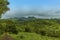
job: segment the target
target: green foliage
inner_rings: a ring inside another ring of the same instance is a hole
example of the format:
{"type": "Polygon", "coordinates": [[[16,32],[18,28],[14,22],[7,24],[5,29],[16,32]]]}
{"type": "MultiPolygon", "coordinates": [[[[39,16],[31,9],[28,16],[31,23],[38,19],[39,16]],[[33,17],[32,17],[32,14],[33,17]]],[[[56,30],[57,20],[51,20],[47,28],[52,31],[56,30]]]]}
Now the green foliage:
{"type": "Polygon", "coordinates": [[[41,38],[40,38],[40,35],[34,33],[21,32],[17,35],[10,34],[10,36],[12,36],[12,38],[14,38],[15,40],[40,40],[41,38]],[[12,35],[13,35],[13,36],[12,35]]]}
{"type": "Polygon", "coordinates": [[[38,34],[34,33],[22,32],[18,33],[17,35],[13,34],[10,34],[10,36],[16,40],[60,40],[60,38],[55,38],[46,36],[42,36],[38,34]]]}
{"type": "Polygon", "coordinates": [[[6,6],[9,4],[8,0],[0,0],[0,15],[1,17],[2,13],[4,13],[8,10],[10,9],[6,6]]]}
{"type": "Polygon", "coordinates": [[[58,20],[54,20],[54,19],[53,20],[52,19],[49,20],[49,19],[45,19],[43,20],[43,19],[35,19],[35,20],[22,21],[22,24],[21,21],[20,22],[17,21],[18,23],[17,23],[19,26],[17,26],[17,28],[19,32],[23,31],[22,32],[32,32],[32,33],[37,33],[37,34],[45,35],[45,36],[51,36],[51,37],[60,37],[60,32],[59,32],[60,31],[60,24],[57,22],[59,19],[58,20]],[[20,29],[19,29],[20,28],[20,29]],[[20,31],[19,31],[20,30],[20,31]]]}
{"type": "MultiPolygon", "coordinates": [[[[39,35],[51,37],[60,37],[60,22],[59,21],[60,19],[54,20],[56,19],[49,19],[51,20],[47,19],[42,20],[44,19],[35,19],[31,20],[33,19],[29,20],[19,20],[9,19],[5,20],[1,19],[0,22],[0,34],[7,32],[11,34],[14,33],[12,34],[20,35],[17,33],[24,32],[31,33],[35,33],[39,35]]],[[[22,35],[21,38],[24,38],[22,35]]]]}
{"type": "Polygon", "coordinates": [[[1,32],[4,32],[2,33],[7,32],[17,34],[18,32],[15,25],[15,24],[16,23],[11,20],[0,20],[1,21],[0,24],[0,28],[1,32]]]}

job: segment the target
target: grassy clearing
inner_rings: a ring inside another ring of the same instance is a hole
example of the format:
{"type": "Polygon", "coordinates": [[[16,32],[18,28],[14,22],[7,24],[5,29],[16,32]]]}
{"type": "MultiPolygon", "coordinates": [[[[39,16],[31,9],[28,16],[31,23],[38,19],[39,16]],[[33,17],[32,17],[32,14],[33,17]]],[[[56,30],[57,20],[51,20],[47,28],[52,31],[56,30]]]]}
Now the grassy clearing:
{"type": "Polygon", "coordinates": [[[16,35],[14,34],[10,34],[10,36],[16,40],[60,40],[60,38],[56,38],[52,37],[42,36],[38,34],[33,33],[21,32],[20,33],[16,35]]]}

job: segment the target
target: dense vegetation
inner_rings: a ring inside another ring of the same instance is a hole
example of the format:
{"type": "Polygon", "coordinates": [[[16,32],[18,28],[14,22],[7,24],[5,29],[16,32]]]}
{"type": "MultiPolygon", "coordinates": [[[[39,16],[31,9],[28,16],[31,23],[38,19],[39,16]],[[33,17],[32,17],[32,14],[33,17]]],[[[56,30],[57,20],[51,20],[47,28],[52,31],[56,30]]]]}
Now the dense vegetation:
{"type": "Polygon", "coordinates": [[[9,9],[7,5],[9,4],[8,0],[0,0],[0,18],[1,16],[1,15],[7,11],[8,9],[9,11],[9,9]]]}
{"type": "Polygon", "coordinates": [[[0,22],[0,35],[4,34],[5,33],[9,33],[11,37],[12,36],[14,38],[16,39],[14,40],[18,40],[22,38],[24,40],[24,39],[27,40],[41,40],[39,39],[44,40],[45,38],[52,40],[54,39],[59,40],[60,36],[60,19],[39,19],[35,18],[29,19],[29,18],[25,20],[17,19],[3,19],[5,20],[1,19],[0,22]],[[42,38],[43,36],[44,38],[44,39],[42,38]],[[33,35],[33,39],[32,37],[33,35]],[[28,39],[28,37],[29,37],[29,38],[28,39]],[[50,38],[51,38],[52,39],[50,39],[50,38]]]}
{"type": "MultiPolygon", "coordinates": [[[[39,19],[32,17],[27,18],[21,17],[23,18],[18,19],[20,18],[17,19],[0,19],[0,36],[0,40],[10,40],[8,39],[13,40],[60,40],[60,19],[39,19]]],[[[7,11],[8,9],[9,11],[9,9],[7,5],[9,4],[8,0],[0,0],[0,18],[1,18],[1,15],[7,11]]]]}

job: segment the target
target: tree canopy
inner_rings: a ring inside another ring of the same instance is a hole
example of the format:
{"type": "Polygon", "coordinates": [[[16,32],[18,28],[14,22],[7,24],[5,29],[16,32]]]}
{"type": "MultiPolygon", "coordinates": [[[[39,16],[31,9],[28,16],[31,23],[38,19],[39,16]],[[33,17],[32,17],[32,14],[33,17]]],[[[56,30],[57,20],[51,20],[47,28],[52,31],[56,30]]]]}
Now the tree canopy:
{"type": "Polygon", "coordinates": [[[1,15],[7,11],[8,9],[9,11],[9,9],[7,5],[9,4],[8,0],[0,0],[0,18],[1,16],[1,15]]]}

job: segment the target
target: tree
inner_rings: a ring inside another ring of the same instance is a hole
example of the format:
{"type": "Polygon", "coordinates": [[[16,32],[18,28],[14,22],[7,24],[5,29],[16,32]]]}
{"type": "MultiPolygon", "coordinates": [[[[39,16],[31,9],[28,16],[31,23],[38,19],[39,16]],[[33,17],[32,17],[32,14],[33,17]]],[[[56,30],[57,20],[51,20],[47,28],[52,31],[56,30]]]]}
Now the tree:
{"type": "Polygon", "coordinates": [[[9,10],[8,6],[7,5],[9,4],[8,0],[0,0],[0,18],[1,16],[1,15],[5,13],[5,12],[9,10]]]}
{"type": "Polygon", "coordinates": [[[18,34],[18,32],[15,25],[15,22],[11,20],[6,20],[5,23],[4,27],[6,28],[4,28],[5,30],[4,29],[5,33],[10,32],[8,33],[18,34]]]}

